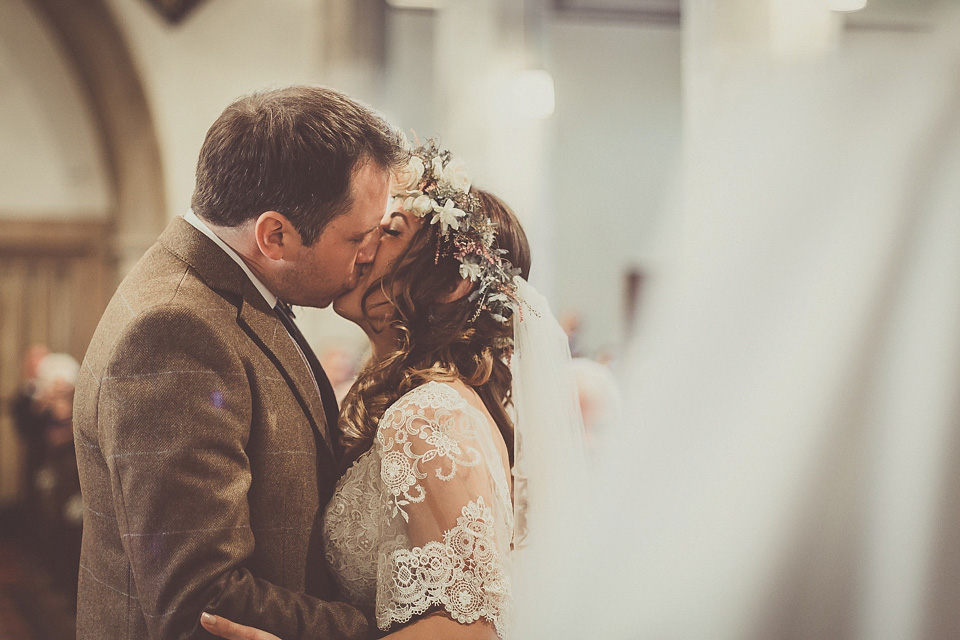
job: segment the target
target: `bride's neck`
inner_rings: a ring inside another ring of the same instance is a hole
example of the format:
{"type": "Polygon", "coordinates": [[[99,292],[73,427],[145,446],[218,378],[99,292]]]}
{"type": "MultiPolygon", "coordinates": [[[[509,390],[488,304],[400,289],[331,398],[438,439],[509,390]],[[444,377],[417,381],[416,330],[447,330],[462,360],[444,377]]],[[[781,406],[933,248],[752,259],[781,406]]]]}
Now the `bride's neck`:
{"type": "Polygon", "coordinates": [[[392,353],[396,351],[400,343],[400,336],[399,331],[391,327],[385,327],[379,332],[372,330],[365,331],[371,346],[371,362],[375,363],[382,360],[392,353]]]}

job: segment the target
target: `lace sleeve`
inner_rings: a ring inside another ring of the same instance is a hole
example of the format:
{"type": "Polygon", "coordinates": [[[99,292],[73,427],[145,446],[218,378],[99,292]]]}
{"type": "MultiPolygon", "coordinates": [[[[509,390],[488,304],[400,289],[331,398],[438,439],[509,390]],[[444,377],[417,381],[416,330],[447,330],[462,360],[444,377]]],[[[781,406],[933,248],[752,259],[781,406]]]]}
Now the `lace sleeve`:
{"type": "Polygon", "coordinates": [[[510,601],[508,558],[513,522],[503,465],[493,443],[490,427],[481,413],[469,406],[453,388],[433,381],[406,395],[383,416],[377,438],[386,523],[378,558],[376,613],[378,626],[383,630],[435,608],[441,609],[460,623],[470,623],[482,618],[492,623],[502,638],[510,601]]]}

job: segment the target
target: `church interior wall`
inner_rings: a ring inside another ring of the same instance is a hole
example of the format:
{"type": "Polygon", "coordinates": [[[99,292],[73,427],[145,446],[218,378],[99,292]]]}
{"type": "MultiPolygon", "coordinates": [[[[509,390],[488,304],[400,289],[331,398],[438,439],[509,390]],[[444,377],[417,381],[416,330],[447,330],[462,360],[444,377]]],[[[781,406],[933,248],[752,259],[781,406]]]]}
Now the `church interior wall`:
{"type": "Polygon", "coordinates": [[[168,219],[180,215],[189,207],[197,158],[206,130],[226,106],[239,96],[260,89],[322,80],[317,76],[312,38],[318,30],[317,3],[310,0],[277,0],[267,3],[256,0],[239,0],[203,3],[178,25],[167,24],[147,3],[140,0],[109,0],[108,4],[121,30],[144,84],[160,143],[164,172],[168,219]]]}
{"type": "MultiPolygon", "coordinates": [[[[583,340],[586,350],[617,349],[625,334],[622,294],[627,270],[648,267],[656,250],[656,219],[679,152],[680,27],[549,15],[543,59],[556,84],[556,112],[540,124],[546,141],[536,148],[512,135],[514,124],[495,119],[479,122],[480,136],[497,141],[494,147],[463,153],[481,184],[506,195],[532,232],[531,239],[540,257],[535,268],[558,308],[583,315],[583,340]],[[517,173],[498,170],[497,163],[513,152],[538,192],[508,183],[517,173]],[[590,299],[574,301],[573,292],[590,292],[590,299]],[[543,208],[534,221],[530,209],[543,208]]],[[[246,92],[300,82],[330,83],[374,104],[411,136],[441,135],[453,149],[476,149],[465,130],[450,118],[451,108],[438,69],[446,44],[437,34],[437,17],[433,11],[389,9],[384,27],[385,52],[376,90],[355,81],[324,54],[325,20],[330,12],[314,0],[208,2],[199,6],[182,24],[168,25],[143,0],[108,0],[141,74],[160,141],[169,218],[181,214],[189,206],[195,162],[205,131],[227,103],[246,92]]],[[[305,312],[307,336],[322,348],[336,342],[362,343],[362,336],[327,312],[305,312]]],[[[481,74],[481,68],[463,69],[464,74],[481,74]]]]}
{"type": "Polygon", "coordinates": [[[0,137],[7,152],[0,155],[0,218],[30,220],[45,219],[105,219],[112,202],[108,173],[92,113],[62,51],[46,28],[24,0],[8,0],[0,4],[0,137]]]}
{"type": "MultiPolygon", "coordinates": [[[[488,74],[505,82],[529,54],[510,47],[528,35],[497,24],[491,13],[510,10],[496,0],[471,0],[473,10],[488,12],[485,32],[469,41],[456,32],[471,13],[441,17],[429,10],[386,9],[382,26],[382,48],[372,61],[339,49],[331,30],[349,27],[351,3],[338,0],[239,0],[202,3],[178,25],[166,22],[144,0],[103,0],[126,48],[143,91],[159,153],[160,207],[167,221],[189,208],[196,159],[207,128],[227,104],[244,93],[296,83],[330,84],[372,103],[410,136],[438,136],[466,158],[479,184],[504,195],[527,226],[538,260],[533,274],[559,311],[581,315],[580,348],[589,353],[617,349],[625,335],[623,291],[626,270],[651,266],[656,244],[656,221],[679,147],[680,26],[546,14],[536,63],[552,73],[556,92],[556,112],[542,121],[518,119],[495,86],[479,104],[468,80],[488,74]],[[489,68],[471,67],[473,55],[489,68]]],[[[128,211],[118,205],[109,147],[97,122],[96,103],[84,98],[83,80],[55,32],[28,0],[5,1],[0,61],[5,89],[1,102],[0,135],[17,153],[4,156],[10,168],[0,173],[0,217],[74,217],[122,227],[128,211]]],[[[363,333],[328,310],[303,310],[298,319],[319,353],[342,346],[355,355],[365,347],[363,333]]],[[[141,241],[132,242],[128,257],[119,259],[117,278],[131,265],[141,241]]],[[[10,372],[25,345],[10,356],[10,372]]],[[[145,226],[127,223],[126,229],[146,231],[145,226]]]]}
{"type": "Polygon", "coordinates": [[[582,342],[586,352],[618,351],[628,332],[624,295],[627,274],[634,269],[647,276],[656,271],[662,241],[660,221],[678,176],[681,140],[681,30],[673,25],[573,21],[561,19],[551,25],[553,59],[552,70],[556,79],[557,105],[550,173],[556,224],[556,271],[555,304],[564,312],[575,311],[582,315],[582,342]]]}

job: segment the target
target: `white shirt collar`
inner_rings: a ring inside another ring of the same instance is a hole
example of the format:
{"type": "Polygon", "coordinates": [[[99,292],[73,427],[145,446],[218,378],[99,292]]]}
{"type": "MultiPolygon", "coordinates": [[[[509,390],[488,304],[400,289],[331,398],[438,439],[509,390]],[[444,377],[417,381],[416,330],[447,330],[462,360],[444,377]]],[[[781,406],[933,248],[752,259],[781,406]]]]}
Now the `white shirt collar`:
{"type": "Polygon", "coordinates": [[[254,274],[240,256],[220,238],[194,213],[190,208],[187,213],[183,216],[183,219],[217,244],[220,248],[240,266],[271,308],[275,307],[278,299],[254,274]]]}

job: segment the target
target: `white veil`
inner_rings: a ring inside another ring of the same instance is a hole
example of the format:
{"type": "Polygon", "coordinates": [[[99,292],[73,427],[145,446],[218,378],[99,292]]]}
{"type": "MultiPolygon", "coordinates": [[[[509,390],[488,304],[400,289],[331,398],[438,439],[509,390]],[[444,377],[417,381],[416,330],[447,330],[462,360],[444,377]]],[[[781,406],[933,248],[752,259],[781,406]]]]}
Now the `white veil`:
{"type": "Polygon", "coordinates": [[[562,625],[566,615],[559,609],[568,599],[582,568],[574,563],[582,561],[583,530],[586,521],[587,471],[583,428],[567,336],[551,313],[546,299],[522,278],[516,277],[520,304],[514,319],[515,349],[511,362],[516,431],[514,473],[514,499],[517,531],[513,556],[515,609],[516,613],[511,638],[555,637],[555,625],[562,625]]]}
{"type": "Polygon", "coordinates": [[[960,22],[943,22],[943,32],[913,33],[903,48],[849,55],[819,71],[745,93],[718,117],[716,129],[700,159],[708,172],[684,217],[682,260],[661,272],[651,287],[638,343],[625,359],[626,419],[598,453],[608,471],[594,498],[606,519],[583,553],[615,558],[607,568],[594,560],[588,589],[568,603],[570,627],[556,638],[757,640],[957,638],[960,622],[956,599],[960,563],[960,400],[960,178],[960,22]]]}

